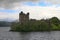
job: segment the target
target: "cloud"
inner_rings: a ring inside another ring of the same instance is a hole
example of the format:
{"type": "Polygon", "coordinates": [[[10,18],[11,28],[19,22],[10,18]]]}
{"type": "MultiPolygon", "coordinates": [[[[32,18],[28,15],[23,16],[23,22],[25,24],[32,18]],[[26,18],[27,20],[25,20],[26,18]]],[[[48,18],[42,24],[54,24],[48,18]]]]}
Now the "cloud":
{"type": "Polygon", "coordinates": [[[6,18],[7,17],[5,13],[1,12],[0,13],[0,19],[6,18]]]}
{"type": "Polygon", "coordinates": [[[4,12],[0,12],[0,19],[11,19],[15,20],[19,18],[18,14],[20,13],[12,13],[12,14],[4,12]]]}
{"type": "Polygon", "coordinates": [[[0,2],[7,3],[5,2],[10,3],[21,2],[30,2],[28,1],[34,2],[39,1],[41,0],[0,0],[0,2]]]}
{"type": "Polygon", "coordinates": [[[18,19],[19,17],[19,13],[21,10],[25,12],[26,14],[26,12],[30,12],[30,18],[38,19],[45,18],[50,18],[54,16],[58,17],[59,19],[60,17],[60,7],[56,7],[56,5],[60,4],[60,0],[42,0],[44,1],[40,0],[0,0],[0,9],[5,10],[5,9],[18,10],[19,12],[14,13],[16,12],[10,13],[4,12],[0,12],[0,19],[3,18],[4,19],[5,18],[18,19]],[[43,7],[36,5],[38,6],[29,6],[29,3],[28,5],[24,5],[25,2],[33,2],[33,5],[38,4],[39,2],[43,2],[48,4],[49,3],[53,4],[50,6],[43,6],[43,7]],[[36,4],[34,4],[34,3],[35,3],[36,4]]]}
{"type": "MultiPolygon", "coordinates": [[[[21,5],[23,6],[19,7],[19,10],[21,11],[17,12],[10,13],[4,12],[0,12],[0,19],[8,18],[16,20],[17,19],[19,19],[19,12],[22,11],[25,13],[29,12],[30,13],[29,17],[30,15],[30,20],[31,18],[34,19],[39,19],[37,20],[44,18],[44,19],[54,17],[54,16],[59,18],[60,20],[60,7],[57,8],[53,6],[49,7],[45,7],[37,6],[31,6],[23,5],[25,6],[21,5]]],[[[17,7],[13,8],[14,10],[19,6],[15,6],[17,7]]]]}
{"type": "Polygon", "coordinates": [[[37,6],[21,6],[20,9],[26,13],[26,12],[30,12],[30,18],[39,19],[46,18],[50,18],[55,16],[56,17],[60,18],[59,14],[60,16],[60,7],[57,8],[53,6],[49,7],[45,7],[37,6]]]}
{"type": "Polygon", "coordinates": [[[23,5],[24,2],[36,2],[40,0],[0,0],[0,7],[3,8],[9,9],[10,8],[14,8],[12,7],[23,5]]]}
{"type": "Polygon", "coordinates": [[[44,2],[54,4],[52,5],[57,5],[58,4],[59,5],[60,4],[60,0],[43,0],[44,2]]]}
{"type": "Polygon", "coordinates": [[[39,4],[37,3],[42,2],[53,5],[59,5],[60,4],[60,0],[0,0],[0,8],[9,9],[11,9],[17,6],[20,7],[22,5],[24,5],[24,2],[34,2],[32,3],[39,4]]]}

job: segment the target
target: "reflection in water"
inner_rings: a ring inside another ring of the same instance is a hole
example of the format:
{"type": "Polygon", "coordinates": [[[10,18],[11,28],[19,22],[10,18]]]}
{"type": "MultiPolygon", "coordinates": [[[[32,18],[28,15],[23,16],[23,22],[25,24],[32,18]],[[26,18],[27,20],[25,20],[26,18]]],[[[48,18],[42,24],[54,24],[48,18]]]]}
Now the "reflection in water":
{"type": "Polygon", "coordinates": [[[20,36],[21,34],[21,40],[28,40],[32,37],[30,37],[30,33],[28,32],[21,32],[20,36]]]}
{"type": "Polygon", "coordinates": [[[0,40],[60,40],[60,31],[56,31],[46,32],[9,32],[9,29],[11,28],[7,27],[0,27],[0,40]]]}
{"type": "MultiPolygon", "coordinates": [[[[58,37],[58,35],[56,35],[57,33],[55,34],[56,31],[55,32],[27,32],[27,33],[26,32],[25,33],[24,32],[20,34],[22,39],[21,40],[60,40],[60,38],[59,39],[57,38],[58,37]],[[55,35],[56,35],[56,38],[55,35]]],[[[60,37],[60,36],[59,37],[60,37]]]]}

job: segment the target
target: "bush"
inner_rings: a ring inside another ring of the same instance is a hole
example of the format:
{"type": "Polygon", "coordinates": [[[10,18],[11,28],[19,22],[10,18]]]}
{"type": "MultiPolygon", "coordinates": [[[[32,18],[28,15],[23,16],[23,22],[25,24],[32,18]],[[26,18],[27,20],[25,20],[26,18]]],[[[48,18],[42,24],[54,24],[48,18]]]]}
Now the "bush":
{"type": "Polygon", "coordinates": [[[37,31],[47,31],[56,30],[60,30],[60,20],[55,17],[52,18],[48,20],[47,18],[47,20],[43,20],[31,21],[21,24],[19,22],[15,23],[17,22],[13,22],[11,26],[11,30],[15,31],[24,32],[37,31]]]}

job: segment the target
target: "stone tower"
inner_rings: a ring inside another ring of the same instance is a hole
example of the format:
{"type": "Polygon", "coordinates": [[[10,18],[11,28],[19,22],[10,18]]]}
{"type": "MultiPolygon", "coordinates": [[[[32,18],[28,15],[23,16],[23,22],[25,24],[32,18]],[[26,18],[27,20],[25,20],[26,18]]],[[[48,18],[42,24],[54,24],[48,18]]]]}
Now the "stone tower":
{"type": "Polygon", "coordinates": [[[24,14],[22,10],[19,14],[19,22],[21,23],[25,23],[29,21],[29,13],[25,14],[25,12],[24,14]]]}

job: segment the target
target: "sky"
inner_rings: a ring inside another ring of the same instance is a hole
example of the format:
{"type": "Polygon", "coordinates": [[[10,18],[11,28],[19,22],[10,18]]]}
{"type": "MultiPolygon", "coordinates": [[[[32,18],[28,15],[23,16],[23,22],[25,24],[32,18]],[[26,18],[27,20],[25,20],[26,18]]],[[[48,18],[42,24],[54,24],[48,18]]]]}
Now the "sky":
{"type": "Polygon", "coordinates": [[[60,0],[0,0],[0,20],[4,19],[9,20],[15,20],[19,19],[19,13],[22,11],[25,13],[29,12],[30,13],[30,17],[29,15],[30,19],[41,19],[45,18],[46,20],[46,18],[57,17],[60,19],[60,0]]]}

